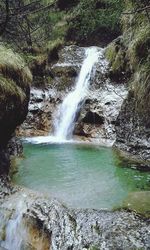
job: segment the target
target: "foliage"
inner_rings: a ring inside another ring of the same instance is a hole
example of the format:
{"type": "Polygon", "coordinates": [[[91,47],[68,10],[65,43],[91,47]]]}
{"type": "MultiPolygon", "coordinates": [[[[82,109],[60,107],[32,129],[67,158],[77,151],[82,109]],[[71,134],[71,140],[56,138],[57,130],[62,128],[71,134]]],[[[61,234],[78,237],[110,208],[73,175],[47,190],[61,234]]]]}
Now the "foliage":
{"type": "Polygon", "coordinates": [[[149,127],[149,119],[150,101],[150,73],[149,62],[138,67],[138,69],[135,73],[134,78],[132,85],[133,92],[135,93],[136,105],[136,112],[143,116],[144,122],[145,122],[145,126],[149,127]]]}
{"type": "Polygon", "coordinates": [[[121,73],[124,68],[124,75],[128,76],[127,75],[130,69],[130,90],[127,98],[127,102],[131,103],[132,107],[131,107],[137,120],[139,119],[143,127],[144,123],[145,128],[149,128],[150,122],[149,116],[150,104],[150,70],[149,66],[150,58],[150,23],[148,19],[147,12],[143,11],[137,12],[137,8],[141,8],[143,2],[139,1],[126,0],[126,7],[125,14],[122,18],[123,30],[123,34],[120,40],[120,43],[116,40],[107,47],[106,51],[106,55],[110,63],[111,69],[114,74],[121,73]]]}
{"type": "Polygon", "coordinates": [[[134,67],[135,68],[138,64],[142,64],[145,60],[149,60],[150,44],[150,25],[146,25],[146,26],[141,27],[136,34],[133,40],[130,45],[129,49],[128,50],[128,57],[130,57],[130,60],[132,64],[134,67]]]}
{"type": "Polygon", "coordinates": [[[77,36],[77,40],[81,39],[84,37],[85,39],[89,37],[94,31],[101,29],[114,33],[118,34],[120,31],[120,16],[124,5],[122,0],[81,0],[80,2],[72,12],[69,25],[70,29],[72,29],[76,32],[75,35],[77,36]]]}
{"type": "Polygon", "coordinates": [[[24,0],[6,0],[4,1],[0,0],[0,34],[4,39],[17,45],[17,47],[25,46],[30,47],[37,45],[42,45],[44,41],[48,39],[50,36],[51,27],[47,21],[49,13],[49,9],[53,4],[48,1],[45,5],[44,1],[34,0],[36,1],[24,0]]]}

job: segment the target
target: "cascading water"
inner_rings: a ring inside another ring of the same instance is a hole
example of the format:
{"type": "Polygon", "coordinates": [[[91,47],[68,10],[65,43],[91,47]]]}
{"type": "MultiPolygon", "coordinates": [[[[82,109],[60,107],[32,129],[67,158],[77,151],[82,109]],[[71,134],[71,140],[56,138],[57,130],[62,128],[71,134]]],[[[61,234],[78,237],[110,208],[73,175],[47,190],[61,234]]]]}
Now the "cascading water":
{"type": "Polygon", "coordinates": [[[98,62],[99,55],[99,51],[96,47],[93,47],[86,49],[86,57],[84,61],[74,90],[67,95],[60,107],[57,114],[57,118],[55,121],[55,135],[58,140],[64,140],[70,138],[72,135],[74,127],[74,123],[77,112],[79,111],[87,94],[88,88],[89,87],[92,70],[95,63],[98,62]]]}
{"type": "Polygon", "coordinates": [[[23,241],[27,241],[27,233],[26,228],[23,222],[23,215],[26,210],[27,210],[27,206],[25,200],[25,196],[23,196],[16,199],[16,205],[13,200],[6,202],[6,204],[1,208],[0,215],[0,220],[1,224],[0,225],[0,250],[1,248],[1,247],[8,250],[18,250],[22,249],[23,245],[23,241]],[[5,235],[4,237],[2,236],[5,235]]]}
{"type": "Polygon", "coordinates": [[[25,250],[34,249],[38,250],[49,249],[50,244],[49,240],[46,236],[45,232],[43,228],[39,228],[32,218],[27,216],[27,214],[34,203],[40,195],[25,189],[11,194],[10,196],[4,198],[3,202],[0,205],[0,250],[25,250]]]}
{"type": "MultiPolygon", "coordinates": [[[[85,100],[85,98],[88,94],[89,84],[90,86],[91,79],[94,75],[95,69],[95,64],[100,62],[100,59],[103,58],[103,50],[102,48],[94,47],[90,47],[83,50],[85,50],[85,58],[82,65],[78,79],[74,88],[65,98],[61,105],[59,107],[57,111],[55,120],[54,121],[54,129],[55,127],[54,135],[44,136],[40,136],[32,138],[26,138],[26,142],[27,141],[37,144],[44,143],[54,143],[71,142],[71,137],[74,129],[76,116],[78,113],[85,100]]],[[[103,62],[101,66],[101,72],[106,67],[105,64],[105,60],[102,60],[103,62]]]]}

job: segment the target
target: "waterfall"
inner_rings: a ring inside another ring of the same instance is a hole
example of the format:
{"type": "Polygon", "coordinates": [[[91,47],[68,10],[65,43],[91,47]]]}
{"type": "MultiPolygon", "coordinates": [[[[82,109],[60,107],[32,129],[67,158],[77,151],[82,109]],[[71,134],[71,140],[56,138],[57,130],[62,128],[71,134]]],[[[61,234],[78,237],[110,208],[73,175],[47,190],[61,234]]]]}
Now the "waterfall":
{"type": "MultiPolygon", "coordinates": [[[[82,65],[79,75],[74,88],[71,92],[69,92],[62,103],[59,107],[56,114],[55,113],[54,128],[54,135],[45,136],[41,136],[30,138],[26,138],[26,141],[37,144],[44,143],[54,143],[71,142],[71,136],[72,136],[75,124],[76,117],[88,94],[89,84],[90,86],[91,79],[94,75],[95,69],[94,64],[99,63],[99,59],[103,58],[103,50],[102,48],[94,47],[88,47],[90,48],[85,48],[85,58],[82,65]]],[[[101,71],[102,73],[105,67],[105,60],[101,65],[101,71]]]]}
{"type": "Polygon", "coordinates": [[[82,104],[86,97],[89,86],[93,67],[96,62],[98,62],[99,55],[99,51],[96,47],[93,47],[86,49],[86,57],[81,68],[81,70],[77,81],[74,90],[69,93],[65,98],[63,102],[59,108],[58,111],[55,122],[55,135],[58,140],[63,140],[67,139],[71,137],[74,129],[74,125],[75,119],[77,113],[80,109],[82,104]]]}
{"type": "Polygon", "coordinates": [[[19,250],[23,248],[24,241],[26,241],[27,237],[27,232],[25,226],[23,222],[23,214],[26,210],[27,208],[26,204],[24,200],[24,197],[20,197],[20,201],[16,199],[16,206],[14,202],[14,201],[7,204],[6,207],[1,209],[2,211],[0,214],[0,219],[1,223],[0,228],[0,250],[1,248],[1,247],[8,250],[19,250]],[[1,238],[2,235],[5,235],[4,239],[1,238]],[[8,206],[8,210],[7,212],[7,208],[8,206]],[[10,207],[10,211],[9,213],[9,209],[10,207]]]}

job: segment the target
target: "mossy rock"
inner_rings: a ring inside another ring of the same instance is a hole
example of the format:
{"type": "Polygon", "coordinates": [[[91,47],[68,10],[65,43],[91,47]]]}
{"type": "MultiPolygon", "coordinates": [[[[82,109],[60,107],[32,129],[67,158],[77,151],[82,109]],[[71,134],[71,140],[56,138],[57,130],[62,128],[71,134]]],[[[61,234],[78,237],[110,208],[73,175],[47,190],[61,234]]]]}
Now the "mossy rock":
{"type": "Polygon", "coordinates": [[[107,59],[109,62],[110,66],[110,70],[109,74],[110,78],[114,79],[115,80],[119,80],[123,78],[125,77],[123,76],[129,77],[130,73],[129,67],[126,55],[126,49],[122,42],[122,37],[119,37],[119,38],[115,40],[106,48],[105,55],[107,59]]]}
{"type": "Polygon", "coordinates": [[[19,86],[24,88],[25,87],[32,81],[32,75],[29,69],[24,61],[19,54],[16,53],[11,50],[13,49],[7,48],[1,44],[0,45],[0,74],[7,78],[9,78],[16,82],[19,86]]]}
{"type": "Polygon", "coordinates": [[[58,52],[62,47],[64,45],[64,41],[60,39],[54,41],[50,41],[46,48],[46,51],[48,55],[48,63],[52,63],[53,61],[57,61],[59,59],[58,52]]]}
{"type": "Polygon", "coordinates": [[[3,44],[0,44],[0,139],[1,137],[0,143],[0,147],[4,147],[7,143],[15,129],[19,125],[23,122],[26,117],[28,111],[28,107],[30,88],[30,84],[32,80],[32,75],[29,69],[24,61],[19,54],[13,52],[10,48],[6,48],[3,44]]]}
{"type": "Polygon", "coordinates": [[[146,60],[149,55],[150,49],[150,25],[147,25],[142,27],[137,30],[132,41],[131,41],[127,51],[127,56],[130,60],[130,63],[134,71],[136,71],[136,70],[139,65],[140,64],[145,63],[146,60]]]}
{"type": "Polygon", "coordinates": [[[138,191],[140,192],[135,192],[129,193],[128,197],[127,197],[123,203],[123,207],[134,211],[146,217],[150,218],[150,191],[138,191]]]}

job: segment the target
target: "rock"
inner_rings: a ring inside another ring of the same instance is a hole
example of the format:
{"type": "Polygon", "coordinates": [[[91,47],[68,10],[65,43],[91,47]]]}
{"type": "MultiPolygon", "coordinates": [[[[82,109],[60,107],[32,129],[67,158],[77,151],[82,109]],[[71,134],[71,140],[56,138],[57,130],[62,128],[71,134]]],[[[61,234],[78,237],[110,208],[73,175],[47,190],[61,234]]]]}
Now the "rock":
{"type": "MultiPolygon", "coordinates": [[[[0,214],[1,221],[0,230],[5,230],[5,226],[7,225],[8,221],[15,226],[15,217],[13,216],[18,210],[16,219],[20,229],[20,236],[23,235],[22,242],[23,246],[28,247],[35,250],[40,243],[43,248],[41,249],[66,250],[70,249],[74,250],[89,249],[119,249],[123,250],[130,249],[128,250],[137,249],[148,249],[150,241],[150,225],[149,220],[140,216],[135,213],[122,210],[113,212],[105,210],[85,209],[74,209],[68,208],[55,199],[49,199],[44,196],[26,189],[18,189],[11,188],[10,184],[6,188],[7,182],[2,186],[0,181],[0,194],[4,191],[8,190],[9,194],[2,196],[0,200],[1,205],[0,214]],[[13,220],[9,221],[9,214],[13,220]]],[[[18,227],[13,227],[13,230],[18,230],[18,227]]],[[[0,247],[2,238],[0,232],[0,247]]]]}
{"type": "Polygon", "coordinates": [[[17,126],[21,124],[25,120],[28,110],[28,106],[30,89],[29,85],[32,79],[32,76],[28,68],[22,58],[16,53],[15,53],[10,49],[5,48],[4,46],[0,44],[0,56],[1,54],[0,61],[0,139],[1,137],[0,144],[0,174],[8,173],[9,165],[9,152],[7,148],[8,141],[10,140],[17,126]]]}
{"type": "Polygon", "coordinates": [[[20,156],[23,152],[23,147],[21,141],[16,137],[12,137],[10,141],[8,142],[7,147],[8,152],[10,156],[20,156]]]}
{"type": "Polygon", "coordinates": [[[94,125],[98,124],[100,125],[104,124],[104,117],[99,115],[98,113],[90,111],[88,111],[85,116],[82,120],[83,123],[96,124],[94,125]]]}
{"type": "Polygon", "coordinates": [[[31,136],[46,135],[53,131],[53,115],[54,117],[56,107],[62,98],[62,94],[54,90],[56,89],[48,89],[32,88],[31,90],[31,94],[29,106],[29,110],[26,121],[19,128],[17,132],[17,135],[27,137],[31,136]]]}
{"type": "MultiPolygon", "coordinates": [[[[148,128],[149,125],[145,125],[149,123],[149,111],[147,111],[148,113],[144,114],[147,109],[147,107],[141,109],[143,109],[143,114],[137,110],[136,109],[136,93],[131,95],[131,91],[127,98],[124,102],[120,113],[117,119],[116,129],[117,133],[117,137],[116,140],[115,145],[118,149],[126,151],[127,153],[132,155],[136,160],[137,158],[137,165],[145,161],[145,165],[149,165],[149,169],[150,167],[150,139],[149,141],[150,136],[150,132],[148,128]]],[[[149,101],[146,105],[146,102],[145,105],[148,106],[149,101]]]]}
{"type": "MultiPolygon", "coordinates": [[[[146,15],[143,15],[142,19],[138,16],[132,14],[129,19],[127,18],[122,18],[123,30],[123,35],[118,41],[114,41],[108,48],[108,56],[113,70],[119,72],[117,73],[124,71],[124,75],[129,81],[129,92],[123,103],[116,122],[116,141],[114,146],[120,150],[121,152],[124,151],[128,158],[133,158],[136,163],[137,167],[142,169],[149,168],[150,170],[150,91],[149,93],[150,85],[149,56],[149,50],[150,46],[149,42],[150,32],[150,25],[146,15]],[[140,27],[136,24],[140,22],[140,27]]],[[[128,1],[133,3],[132,7],[137,9],[137,2],[128,1]]],[[[126,9],[128,10],[128,4],[125,4],[126,9]]]]}
{"type": "Polygon", "coordinates": [[[138,191],[140,192],[135,192],[129,193],[128,197],[127,197],[123,203],[123,205],[124,207],[133,211],[135,211],[140,214],[146,217],[150,218],[150,191],[138,191]]]}
{"type": "MultiPolygon", "coordinates": [[[[59,58],[58,62],[51,65],[51,70],[53,77],[50,88],[32,88],[31,93],[31,97],[29,107],[29,113],[27,119],[19,132],[20,136],[46,135],[53,131],[53,124],[55,119],[55,115],[59,105],[63,101],[64,97],[74,86],[83,61],[85,57],[85,48],[73,45],[62,48],[59,52],[59,58]]],[[[115,125],[117,117],[123,101],[127,94],[127,90],[124,83],[112,83],[107,75],[108,71],[108,63],[103,55],[104,51],[102,48],[101,51],[99,61],[95,66],[91,75],[91,83],[86,99],[81,108],[81,109],[76,117],[76,124],[74,134],[94,138],[115,140],[115,125]]]]}
{"type": "Polygon", "coordinates": [[[135,214],[131,212],[119,211],[113,212],[93,210],[86,209],[80,210],[72,210],[65,207],[55,200],[49,202],[45,200],[40,200],[40,199],[33,203],[31,208],[28,212],[26,216],[27,221],[32,221],[41,225],[45,230],[49,236],[51,241],[50,245],[52,249],[64,250],[69,249],[75,250],[86,249],[121,249],[123,250],[128,249],[137,249],[141,248],[146,249],[149,245],[149,236],[148,228],[150,227],[149,222],[141,218],[135,214]]]}
{"type": "MultiPolygon", "coordinates": [[[[80,115],[75,130],[75,134],[76,134],[80,135],[79,131],[79,127],[82,129],[80,130],[85,132],[84,133],[87,137],[97,138],[101,140],[102,138],[114,140],[115,138],[115,126],[117,118],[118,115],[121,108],[122,103],[124,99],[127,94],[127,92],[126,88],[124,84],[117,84],[113,85],[112,83],[109,82],[101,84],[100,88],[98,89],[92,85],[88,95],[87,100],[83,106],[80,112],[80,115]]],[[[80,133],[83,134],[83,132],[80,133]]]]}

